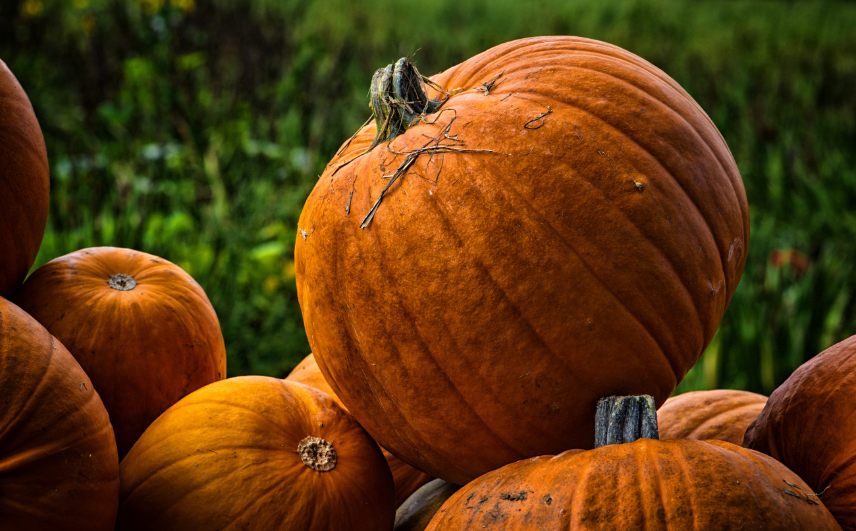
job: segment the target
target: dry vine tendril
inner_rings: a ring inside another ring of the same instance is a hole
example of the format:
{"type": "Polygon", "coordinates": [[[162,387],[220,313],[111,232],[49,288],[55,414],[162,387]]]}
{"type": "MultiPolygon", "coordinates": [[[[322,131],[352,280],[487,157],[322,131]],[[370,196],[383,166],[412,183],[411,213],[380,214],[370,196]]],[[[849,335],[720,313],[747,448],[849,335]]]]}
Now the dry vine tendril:
{"type": "MultiPolygon", "coordinates": [[[[435,124],[444,111],[453,109],[440,109],[453,95],[420,73],[406,56],[396,62],[376,71],[372,79],[370,91],[370,105],[376,125],[376,136],[369,148],[338,165],[331,176],[336,174],[340,169],[372,150],[379,144],[393,140],[411,127],[420,123],[435,124]],[[429,85],[445,96],[442,100],[429,100],[426,89],[429,85]],[[439,115],[431,122],[426,121],[425,116],[440,111],[439,115]]],[[[422,147],[408,151],[397,151],[387,145],[388,150],[397,155],[405,155],[404,159],[393,174],[382,176],[389,181],[361,223],[359,228],[366,229],[370,224],[385,195],[395,182],[411,168],[419,156],[426,153],[431,155],[452,152],[494,152],[487,149],[467,149],[462,147],[463,143],[456,135],[449,135],[455,117],[422,147]]],[[[490,82],[482,84],[488,93],[501,75],[490,82]]],[[[353,189],[349,196],[345,212],[350,213],[353,189]]],[[[340,150],[340,154],[353,140],[353,135],[340,150]]]]}

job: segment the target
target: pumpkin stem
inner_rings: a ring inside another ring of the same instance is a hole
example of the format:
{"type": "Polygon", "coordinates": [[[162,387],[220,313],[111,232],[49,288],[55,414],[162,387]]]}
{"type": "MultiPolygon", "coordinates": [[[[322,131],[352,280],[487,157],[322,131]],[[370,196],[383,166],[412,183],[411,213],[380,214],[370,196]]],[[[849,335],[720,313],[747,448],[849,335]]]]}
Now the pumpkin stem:
{"type": "Polygon", "coordinates": [[[116,274],[111,276],[108,280],[108,285],[112,288],[121,291],[129,291],[135,288],[137,284],[134,278],[128,275],[122,274],[116,274]]]}
{"type": "Polygon", "coordinates": [[[659,439],[655,402],[651,395],[637,395],[635,396],[613,396],[602,398],[597,403],[595,443],[595,448],[602,446],[613,444],[629,443],[641,438],[659,439]]]}
{"type": "Polygon", "coordinates": [[[377,70],[373,76],[370,89],[370,104],[376,124],[377,134],[369,149],[374,148],[379,143],[394,139],[420,120],[423,116],[437,111],[445,101],[429,100],[426,91],[426,80],[406,56],[382,69],[377,70]]]}
{"type": "Polygon", "coordinates": [[[332,444],[321,438],[310,436],[306,436],[298,445],[297,451],[305,465],[314,470],[321,472],[329,471],[335,468],[337,463],[337,454],[332,444]]]}

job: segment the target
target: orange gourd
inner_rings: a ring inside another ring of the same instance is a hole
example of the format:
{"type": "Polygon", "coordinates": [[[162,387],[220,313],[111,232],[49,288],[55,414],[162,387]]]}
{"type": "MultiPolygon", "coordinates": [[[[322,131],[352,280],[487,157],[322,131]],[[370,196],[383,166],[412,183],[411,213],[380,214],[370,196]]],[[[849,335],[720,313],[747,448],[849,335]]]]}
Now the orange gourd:
{"type": "Polygon", "coordinates": [[[606,395],[648,393],[662,405],[708,345],[742,274],[749,235],[749,212],[741,177],[727,146],[709,117],[677,83],[647,61],[610,44],[575,37],[540,37],[509,42],[486,51],[425,81],[406,59],[377,72],[371,87],[376,122],[360,129],[333,158],[307,200],[300,218],[294,256],[298,296],[311,348],[329,385],[381,446],[429,474],[460,485],[512,461],[592,445],[594,402],[606,395]]]}
{"type": "Polygon", "coordinates": [[[0,531],[112,531],[117,514],[119,485],[119,464],[115,440],[109,417],[93,384],[65,347],[29,315],[7,300],[0,298],[0,394],[3,404],[0,408],[0,531]]]}
{"type": "Polygon", "coordinates": [[[5,63],[0,59],[0,258],[0,296],[9,298],[20,285],[36,258],[44,233],[48,217],[50,188],[48,159],[44,139],[32,106],[25,92],[5,63]]]}
{"type": "Polygon", "coordinates": [[[259,376],[236,377],[209,385],[180,400],[149,427],[121,463],[120,513],[116,530],[207,531],[225,529],[251,529],[255,531],[356,530],[376,531],[391,530],[395,511],[393,481],[379,448],[358,423],[326,394],[300,383],[259,376]]]}
{"type": "MultiPolygon", "coordinates": [[[[402,461],[381,447],[394,479],[396,492],[396,506],[400,505],[419,488],[432,480],[432,477],[402,461]]],[[[326,381],[318,368],[314,355],[310,354],[300,362],[285,379],[309,385],[326,393],[338,404],[347,411],[347,409],[326,381]]]]}
{"type": "Polygon", "coordinates": [[[182,397],[207,384],[226,377],[226,352],[217,316],[202,288],[179,267],[159,257],[128,249],[102,247],[81,250],[53,260],[36,270],[27,280],[14,300],[64,343],[94,382],[111,417],[121,459],[153,420],[182,397]]]}
{"type": "Polygon", "coordinates": [[[845,531],[856,531],[856,408],[856,336],[852,336],[824,351],[802,365],[778,388],[772,393],[763,411],[747,429],[743,446],[770,455],[798,474],[820,498],[845,531]]]}
{"type": "Polygon", "coordinates": [[[797,475],[772,458],[723,441],[663,440],[640,439],[632,443],[611,445],[589,451],[571,450],[556,456],[541,456],[514,463],[484,475],[461,488],[438,511],[425,531],[478,529],[511,531],[526,530],[609,530],[684,531],[693,529],[724,531],[754,529],[769,531],[834,531],[840,529],[827,509],[812,496],[809,488],[797,475]]]}
{"type": "Polygon", "coordinates": [[[746,429],[762,410],[767,401],[767,397],[758,394],[736,390],[711,390],[690,392],[669,398],[657,412],[660,434],[660,439],[713,439],[726,441],[741,446],[746,429]]]}
{"type": "Polygon", "coordinates": [[[598,401],[596,419],[596,448],[592,450],[570,450],[556,456],[541,456],[517,462],[488,473],[461,488],[439,509],[427,527],[426,531],[477,529],[512,531],[534,530],[627,530],[670,531],[701,530],[734,531],[752,529],[771,531],[836,531],[840,529],[831,514],[797,475],[769,456],[723,441],[682,439],[658,440],[653,400],[648,397],[609,397],[598,401]]]}

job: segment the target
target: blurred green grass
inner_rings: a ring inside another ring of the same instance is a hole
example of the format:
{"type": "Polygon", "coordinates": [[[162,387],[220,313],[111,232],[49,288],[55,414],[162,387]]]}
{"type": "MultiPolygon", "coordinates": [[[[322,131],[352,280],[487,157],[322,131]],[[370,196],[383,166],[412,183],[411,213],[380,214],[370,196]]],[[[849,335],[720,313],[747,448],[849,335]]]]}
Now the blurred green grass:
{"type": "Polygon", "coordinates": [[[768,393],[806,359],[856,331],[856,34],[856,4],[835,2],[626,0],[534,1],[290,0],[12,0],[0,4],[0,53],[30,95],[45,134],[52,170],[51,215],[37,264],[86,246],[109,245],[137,248],[177,262],[204,286],[220,317],[229,355],[229,375],[256,373],[283,376],[309,351],[296,298],[292,252],[301,205],[330,156],[368,116],[366,91],[373,70],[410,53],[424,73],[435,73],[501,42],[532,35],[565,34],[594,38],[617,44],[656,64],[684,86],[709,114],[727,140],[743,176],[750,204],[752,235],[744,277],[709,349],[678,390],[728,387],[768,393]],[[807,257],[809,265],[770,262],[771,252],[793,248],[807,257]]]}

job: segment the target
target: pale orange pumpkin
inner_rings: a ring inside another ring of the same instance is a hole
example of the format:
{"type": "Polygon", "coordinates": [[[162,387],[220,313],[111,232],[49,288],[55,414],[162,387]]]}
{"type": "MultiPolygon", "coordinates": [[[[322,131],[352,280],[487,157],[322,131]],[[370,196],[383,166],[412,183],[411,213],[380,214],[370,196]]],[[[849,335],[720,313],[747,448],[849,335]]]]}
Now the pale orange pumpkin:
{"type": "Polygon", "coordinates": [[[737,390],[711,390],[685,393],[669,398],[657,412],[660,434],[660,439],[713,439],[727,441],[741,446],[747,428],[763,409],[767,401],[767,397],[754,393],[737,390]]]}
{"type": "Polygon", "coordinates": [[[64,343],[91,378],[102,396],[115,430],[120,458],[124,456],[136,440],[154,419],[182,397],[207,384],[226,377],[226,351],[217,316],[202,288],[181,268],[159,257],[130,249],[101,247],[81,250],[55,259],[36,270],[27,280],[14,300],[64,343]]]}
{"type": "Polygon", "coordinates": [[[393,478],[377,445],[353,418],[323,392],[300,383],[259,376],[245,376],[217,382],[188,395],[160,416],[145,432],[121,463],[121,496],[117,530],[202,531],[233,529],[260,531],[353,530],[379,531],[392,529],[395,510],[393,478]]]}

